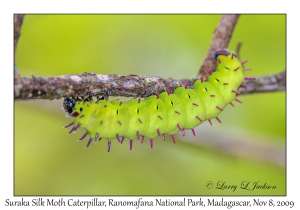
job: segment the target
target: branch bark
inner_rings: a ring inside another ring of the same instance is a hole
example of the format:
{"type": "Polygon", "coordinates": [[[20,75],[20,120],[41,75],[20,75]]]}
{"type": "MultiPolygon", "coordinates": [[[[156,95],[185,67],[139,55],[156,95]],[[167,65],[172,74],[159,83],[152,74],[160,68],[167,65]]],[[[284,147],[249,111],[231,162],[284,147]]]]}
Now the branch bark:
{"type": "MultiPolygon", "coordinates": [[[[189,79],[175,80],[170,78],[166,79],[159,77],[149,77],[134,75],[128,75],[126,76],[114,74],[105,75],[90,73],[86,73],[79,75],[69,75],[54,77],[35,77],[29,78],[23,77],[20,84],[15,84],[15,99],[58,99],[71,96],[86,96],[90,90],[95,95],[104,95],[108,89],[111,96],[140,97],[144,98],[152,94],[157,94],[161,90],[168,90],[173,92],[176,86],[192,86],[194,79],[190,80],[189,79]]],[[[286,70],[278,74],[258,77],[253,81],[245,81],[247,88],[240,88],[239,92],[244,95],[252,93],[281,91],[285,91],[286,85],[286,70]]]]}
{"type": "Polygon", "coordinates": [[[284,70],[281,73],[277,74],[271,74],[267,76],[256,77],[256,80],[251,81],[244,81],[244,84],[248,87],[246,88],[240,88],[239,91],[242,95],[254,93],[272,92],[281,91],[286,91],[286,70],[284,70]]]}
{"type": "Polygon", "coordinates": [[[86,96],[90,90],[95,95],[104,95],[108,89],[110,92],[110,96],[140,97],[145,97],[149,95],[158,93],[160,88],[165,88],[173,92],[176,85],[189,84],[190,80],[182,80],[164,79],[160,77],[149,77],[134,75],[128,75],[126,76],[114,74],[104,75],[99,75],[92,73],[86,73],[79,75],[68,75],[56,77],[35,77],[29,78],[23,77],[21,85],[15,86],[15,99],[59,99],[63,97],[74,96],[86,96]]]}

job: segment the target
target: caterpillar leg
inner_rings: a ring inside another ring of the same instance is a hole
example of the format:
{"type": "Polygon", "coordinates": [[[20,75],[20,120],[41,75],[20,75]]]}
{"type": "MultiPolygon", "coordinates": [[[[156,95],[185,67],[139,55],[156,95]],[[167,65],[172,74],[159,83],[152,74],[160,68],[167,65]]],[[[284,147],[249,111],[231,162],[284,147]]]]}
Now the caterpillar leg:
{"type": "Polygon", "coordinates": [[[107,100],[105,101],[109,100],[109,96],[111,92],[110,88],[109,90],[108,88],[106,91],[105,89],[105,94],[102,96],[97,96],[97,102],[99,102],[101,100],[107,100]]]}
{"type": "Polygon", "coordinates": [[[85,98],[83,98],[83,101],[86,102],[92,102],[93,100],[93,93],[90,91],[86,94],[89,95],[85,98]]]}
{"type": "Polygon", "coordinates": [[[157,84],[153,87],[149,87],[147,91],[148,92],[147,97],[154,95],[158,96],[156,97],[159,98],[159,95],[164,92],[166,92],[166,90],[165,86],[161,86],[160,84],[157,84]]]}

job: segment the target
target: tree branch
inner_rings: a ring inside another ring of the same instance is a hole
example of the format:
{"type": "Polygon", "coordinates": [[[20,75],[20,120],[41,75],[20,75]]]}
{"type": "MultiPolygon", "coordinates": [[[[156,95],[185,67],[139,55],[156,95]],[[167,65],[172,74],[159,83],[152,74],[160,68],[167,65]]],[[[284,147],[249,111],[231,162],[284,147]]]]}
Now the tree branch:
{"type": "Polygon", "coordinates": [[[157,94],[160,90],[164,89],[172,91],[179,85],[192,85],[191,80],[184,79],[182,80],[164,79],[160,77],[150,77],[134,75],[130,75],[124,76],[115,74],[103,75],[91,73],[86,73],[79,75],[68,75],[56,77],[42,77],[22,78],[22,84],[15,86],[15,99],[58,99],[64,97],[75,96],[86,96],[90,90],[95,95],[101,95],[105,94],[107,90],[110,90],[110,96],[140,97],[146,97],[152,94],[157,94]]]}
{"type": "Polygon", "coordinates": [[[202,75],[207,73],[207,70],[211,70],[215,69],[216,64],[213,58],[212,57],[213,52],[214,52],[218,49],[222,49],[227,48],[227,47],[229,43],[234,29],[239,17],[239,15],[223,15],[219,23],[219,24],[214,33],[214,37],[207,54],[205,59],[198,73],[198,78],[202,75]]]}
{"type": "MultiPolygon", "coordinates": [[[[23,22],[24,16],[23,14],[15,14],[14,17],[14,66],[15,64],[15,57],[17,46],[18,41],[20,36],[21,28],[23,22]]],[[[14,69],[14,80],[15,88],[17,84],[21,85],[21,77],[19,73],[16,68],[15,66],[14,69]]]]}
{"type": "Polygon", "coordinates": [[[240,94],[245,95],[245,94],[256,93],[268,92],[285,91],[286,89],[286,70],[283,70],[281,73],[277,74],[271,74],[267,76],[256,77],[256,80],[251,81],[244,81],[244,84],[248,87],[246,88],[242,88],[242,86],[239,90],[240,94]]]}
{"type": "Polygon", "coordinates": [[[17,45],[20,35],[21,27],[23,22],[24,14],[15,14],[14,17],[14,52],[15,54],[17,45]]]}
{"type": "MultiPolygon", "coordinates": [[[[157,94],[161,90],[170,90],[172,93],[177,86],[186,86],[184,85],[192,86],[194,79],[190,80],[186,79],[178,80],[174,80],[170,78],[166,79],[159,77],[150,77],[134,75],[128,75],[126,76],[114,74],[105,75],[90,73],[86,73],[79,75],[69,75],[54,77],[35,77],[29,78],[23,77],[21,80],[21,84],[15,84],[15,99],[59,99],[63,97],[75,96],[86,96],[90,90],[95,95],[101,95],[105,94],[107,90],[110,90],[110,95],[113,96],[138,97],[146,97],[152,94],[157,94]]],[[[252,93],[266,92],[285,91],[286,87],[286,70],[276,75],[271,75],[258,77],[253,81],[245,81],[247,88],[240,88],[239,92],[244,95],[252,93]]]]}

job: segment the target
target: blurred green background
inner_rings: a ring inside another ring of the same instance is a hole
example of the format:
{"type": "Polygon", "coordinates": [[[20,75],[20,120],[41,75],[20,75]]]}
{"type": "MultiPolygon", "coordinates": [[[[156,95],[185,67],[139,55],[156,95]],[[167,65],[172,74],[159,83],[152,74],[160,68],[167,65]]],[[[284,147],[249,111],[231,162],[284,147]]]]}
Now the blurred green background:
{"type": "MultiPolygon", "coordinates": [[[[133,150],[129,152],[129,143],[127,139],[122,145],[112,141],[111,153],[107,153],[107,144],[106,140],[91,144],[89,148],[85,150],[86,140],[82,142],[77,141],[84,132],[83,128],[71,135],[62,127],[71,121],[62,110],[62,100],[34,100],[29,101],[15,101],[14,195],[284,195],[286,191],[286,175],[284,166],[269,162],[225,153],[220,150],[182,140],[180,135],[176,135],[177,143],[173,144],[169,136],[164,143],[159,137],[154,140],[154,148],[150,149],[148,139],[142,145],[134,139],[133,150]],[[207,189],[205,184],[209,181],[217,182],[223,180],[229,185],[238,185],[245,180],[276,185],[276,189],[247,191],[239,189],[234,192],[230,190],[207,189]]],[[[57,76],[67,74],[80,74],[84,72],[127,74],[181,78],[191,78],[195,76],[204,59],[211,42],[213,33],[222,15],[26,15],[24,20],[16,55],[16,65],[22,76],[57,76]]],[[[213,119],[213,127],[209,126],[207,122],[197,128],[197,141],[201,142],[201,131],[216,133],[239,131],[245,136],[253,137],[253,141],[259,139],[267,144],[278,144],[285,148],[286,132],[285,92],[279,92],[242,96],[238,97],[244,104],[236,104],[235,108],[229,107],[221,113],[222,126],[213,119]]],[[[282,72],[286,65],[286,15],[241,15],[228,48],[234,51],[239,41],[243,42],[241,53],[242,60],[249,60],[246,66],[254,69],[246,74],[256,76],[282,72]]]]}

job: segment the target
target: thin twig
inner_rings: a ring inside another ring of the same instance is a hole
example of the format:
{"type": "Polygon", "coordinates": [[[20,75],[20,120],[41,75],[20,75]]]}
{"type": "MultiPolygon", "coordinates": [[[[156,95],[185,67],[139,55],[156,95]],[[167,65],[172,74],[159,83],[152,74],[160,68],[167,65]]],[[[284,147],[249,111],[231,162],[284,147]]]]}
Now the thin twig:
{"type": "Polygon", "coordinates": [[[241,61],[240,52],[242,46],[242,42],[238,42],[236,49],[236,54],[238,59],[239,57],[239,61],[240,59],[241,61]]]}
{"type": "Polygon", "coordinates": [[[219,23],[219,24],[214,33],[214,37],[207,54],[205,59],[198,73],[198,78],[202,75],[207,73],[207,70],[214,70],[216,65],[214,60],[212,57],[213,52],[214,52],[218,49],[222,49],[227,48],[227,47],[229,43],[234,29],[236,24],[239,17],[239,15],[223,15],[219,23]]]}
{"type": "Polygon", "coordinates": [[[23,22],[24,14],[15,14],[14,17],[14,52],[16,52],[16,49],[18,41],[20,36],[21,28],[23,22]]]}
{"type": "Polygon", "coordinates": [[[285,70],[278,74],[271,74],[267,76],[256,77],[256,80],[251,81],[244,81],[244,84],[248,87],[246,88],[242,88],[242,86],[239,90],[240,94],[244,95],[254,93],[270,92],[285,91],[286,89],[286,70],[285,70]]]}
{"type": "MultiPolygon", "coordinates": [[[[23,22],[24,16],[23,14],[15,14],[14,17],[14,57],[15,57],[17,46],[18,41],[21,33],[21,27],[23,22]]],[[[21,77],[15,66],[14,71],[14,81],[16,87],[16,84],[21,84],[21,77]]],[[[14,58],[14,62],[15,64],[15,60],[14,58]]]]}

